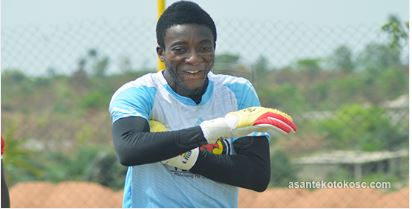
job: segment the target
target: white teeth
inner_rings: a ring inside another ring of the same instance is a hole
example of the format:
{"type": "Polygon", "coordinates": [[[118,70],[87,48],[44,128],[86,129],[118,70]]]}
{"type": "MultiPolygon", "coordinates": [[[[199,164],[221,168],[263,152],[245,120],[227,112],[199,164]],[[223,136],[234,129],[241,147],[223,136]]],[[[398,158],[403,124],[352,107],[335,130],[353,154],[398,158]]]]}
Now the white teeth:
{"type": "Polygon", "coordinates": [[[195,74],[201,71],[186,71],[186,72],[191,74],[195,74]]]}

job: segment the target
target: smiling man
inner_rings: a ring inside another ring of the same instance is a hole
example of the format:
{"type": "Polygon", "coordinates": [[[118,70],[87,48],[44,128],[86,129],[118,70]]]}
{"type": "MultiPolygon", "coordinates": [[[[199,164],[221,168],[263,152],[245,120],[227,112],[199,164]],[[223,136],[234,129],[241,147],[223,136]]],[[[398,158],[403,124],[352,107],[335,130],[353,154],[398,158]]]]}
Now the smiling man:
{"type": "Polygon", "coordinates": [[[193,2],[179,1],[168,7],[158,21],[156,29],[157,39],[157,54],[166,66],[166,70],[156,73],[150,73],[125,84],[114,93],[109,108],[112,117],[113,143],[121,164],[128,166],[124,190],[123,207],[237,207],[239,187],[259,191],[266,189],[270,179],[269,133],[276,131],[287,133],[297,130],[290,116],[275,110],[261,107],[256,93],[250,82],[243,78],[225,75],[218,75],[211,72],[214,61],[217,36],[215,24],[211,17],[203,9],[193,2]]]}
{"type": "MultiPolygon", "coordinates": [[[[164,72],[164,76],[167,82],[171,85],[174,90],[183,96],[190,97],[196,101],[200,101],[200,97],[207,86],[207,75],[212,68],[214,59],[215,35],[207,26],[195,24],[186,24],[182,25],[173,25],[169,27],[164,35],[163,41],[160,42],[157,48],[157,52],[161,60],[166,63],[167,70],[164,72]]],[[[162,25],[160,25],[159,30],[161,30],[162,25]]],[[[167,17],[164,15],[163,19],[167,17]]],[[[157,33],[162,34],[160,31],[157,33]]]]}

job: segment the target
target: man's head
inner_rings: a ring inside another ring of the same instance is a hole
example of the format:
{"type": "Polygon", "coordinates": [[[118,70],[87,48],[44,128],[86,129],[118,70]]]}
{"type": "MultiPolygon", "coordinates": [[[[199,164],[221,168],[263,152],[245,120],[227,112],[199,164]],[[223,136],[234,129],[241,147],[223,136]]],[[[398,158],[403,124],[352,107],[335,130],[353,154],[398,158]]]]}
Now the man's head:
{"type": "Polygon", "coordinates": [[[196,24],[205,26],[209,28],[214,38],[214,48],[217,38],[216,27],[214,22],[210,15],[198,5],[196,3],[188,1],[178,1],[167,8],[161,16],[158,21],[156,27],[157,44],[162,48],[165,48],[164,39],[167,29],[174,25],[191,24],[196,24]]]}
{"type": "Polygon", "coordinates": [[[207,74],[212,68],[214,61],[214,54],[216,38],[216,28],[214,22],[206,12],[195,3],[186,1],[179,1],[168,7],[159,19],[156,29],[158,46],[157,51],[160,58],[166,65],[165,78],[180,95],[189,96],[199,93],[205,85],[207,78],[207,74]]]}

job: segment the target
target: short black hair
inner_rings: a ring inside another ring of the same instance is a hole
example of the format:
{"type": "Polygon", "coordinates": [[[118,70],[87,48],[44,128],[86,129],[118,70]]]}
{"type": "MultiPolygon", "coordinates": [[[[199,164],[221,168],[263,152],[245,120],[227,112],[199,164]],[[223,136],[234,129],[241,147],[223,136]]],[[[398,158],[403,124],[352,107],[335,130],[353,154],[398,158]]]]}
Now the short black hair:
{"type": "Polygon", "coordinates": [[[169,6],[163,13],[160,17],[157,23],[156,28],[157,43],[161,48],[165,48],[164,40],[165,34],[167,29],[174,25],[189,24],[197,24],[205,26],[209,28],[212,32],[214,39],[214,46],[217,39],[216,28],[215,24],[213,20],[208,13],[204,10],[197,4],[193,2],[187,1],[178,1],[169,6]]]}

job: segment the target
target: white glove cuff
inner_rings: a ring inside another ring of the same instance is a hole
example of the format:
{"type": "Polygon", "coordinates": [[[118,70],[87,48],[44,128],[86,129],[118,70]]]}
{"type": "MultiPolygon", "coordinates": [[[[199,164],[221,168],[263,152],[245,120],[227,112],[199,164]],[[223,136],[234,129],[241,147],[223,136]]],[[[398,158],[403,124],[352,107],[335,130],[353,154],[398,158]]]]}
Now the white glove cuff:
{"type": "Polygon", "coordinates": [[[226,121],[225,118],[218,118],[210,120],[204,121],[200,124],[201,128],[204,136],[209,144],[214,144],[221,137],[231,137],[231,130],[232,130],[229,125],[226,121]]]}

